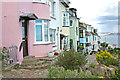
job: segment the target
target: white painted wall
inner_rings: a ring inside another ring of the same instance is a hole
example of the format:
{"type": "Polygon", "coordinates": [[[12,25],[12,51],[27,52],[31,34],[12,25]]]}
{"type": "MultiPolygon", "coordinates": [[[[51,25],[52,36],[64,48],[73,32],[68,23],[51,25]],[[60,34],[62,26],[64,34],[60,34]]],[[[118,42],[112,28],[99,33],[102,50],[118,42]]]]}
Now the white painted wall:
{"type": "Polygon", "coordinates": [[[55,2],[55,8],[54,6],[55,13],[55,17],[52,17],[51,15],[50,28],[52,29],[56,29],[56,37],[55,35],[56,39],[55,44],[57,46],[57,50],[60,50],[60,24],[59,20],[60,22],[59,15],[59,0],[54,0],[55,2]],[[59,28],[59,29],[58,30],[58,28],[59,28]]]}

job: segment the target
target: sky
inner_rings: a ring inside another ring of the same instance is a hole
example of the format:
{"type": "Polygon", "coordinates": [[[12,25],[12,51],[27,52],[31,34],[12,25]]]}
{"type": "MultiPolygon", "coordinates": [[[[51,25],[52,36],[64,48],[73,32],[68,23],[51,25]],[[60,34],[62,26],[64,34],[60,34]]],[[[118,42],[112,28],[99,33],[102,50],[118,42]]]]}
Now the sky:
{"type": "Polygon", "coordinates": [[[100,33],[109,32],[114,33],[112,32],[117,33],[118,31],[118,3],[120,0],[70,0],[71,4],[70,5],[71,8],[76,8],[77,10],[78,19],[79,17],[81,22],[86,22],[84,23],[89,24],[96,29],[98,29],[99,34],[100,33]]]}

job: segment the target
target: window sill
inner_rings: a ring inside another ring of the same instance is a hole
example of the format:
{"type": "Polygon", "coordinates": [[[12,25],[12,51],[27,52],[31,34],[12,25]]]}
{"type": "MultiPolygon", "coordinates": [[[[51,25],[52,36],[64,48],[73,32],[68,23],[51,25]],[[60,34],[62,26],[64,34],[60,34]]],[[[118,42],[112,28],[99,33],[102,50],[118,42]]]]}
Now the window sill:
{"type": "Polygon", "coordinates": [[[33,1],[33,3],[37,3],[49,5],[48,3],[36,1],[33,1]]]}
{"type": "Polygon", "coordinates": [[[69,26],[61,26],[64,27],[71,27],[69,26]]]}
{"type": "Polygon", "coordinates": [[[44,45],[53,44],[51,42],[36,42],[32,45],[44,45]]]}

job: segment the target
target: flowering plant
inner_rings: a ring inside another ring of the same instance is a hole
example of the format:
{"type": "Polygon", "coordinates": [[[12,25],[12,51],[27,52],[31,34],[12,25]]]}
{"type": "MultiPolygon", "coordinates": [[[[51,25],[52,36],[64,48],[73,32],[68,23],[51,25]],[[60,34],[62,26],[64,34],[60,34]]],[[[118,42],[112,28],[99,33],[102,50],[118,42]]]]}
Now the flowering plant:
{"type": "Polygon", "coordinates": [[[102,50],[99,52],[97,52],[96,57],[97,62],[105,65],[108,66],[113,63],[110,62],[112,61],[111,60],[113,61],[114,57],[108,52],[106,51],[102,51],[102,50]]]}

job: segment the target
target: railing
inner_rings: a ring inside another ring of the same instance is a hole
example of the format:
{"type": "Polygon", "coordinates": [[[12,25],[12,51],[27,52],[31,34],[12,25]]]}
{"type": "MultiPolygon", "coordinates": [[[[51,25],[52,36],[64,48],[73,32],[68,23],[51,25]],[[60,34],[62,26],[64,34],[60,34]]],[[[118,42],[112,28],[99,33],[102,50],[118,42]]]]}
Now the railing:
{"type": "Polygon", "coordinates": [[[3,58],[2,59],[2,66],[5,67],[17,62],[18,62],[18,58],[17,53],[18,49],[17,46],[9,46],[11,47],[6,47],[0,48],[1,50],[0,49],[0,54],[1,54],[3,58]]]}

